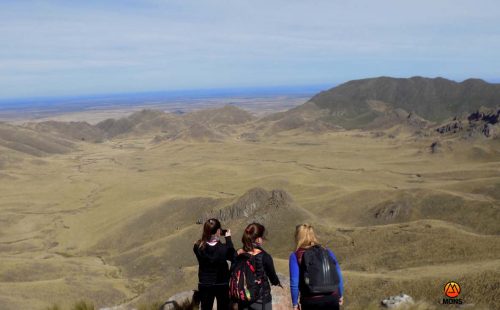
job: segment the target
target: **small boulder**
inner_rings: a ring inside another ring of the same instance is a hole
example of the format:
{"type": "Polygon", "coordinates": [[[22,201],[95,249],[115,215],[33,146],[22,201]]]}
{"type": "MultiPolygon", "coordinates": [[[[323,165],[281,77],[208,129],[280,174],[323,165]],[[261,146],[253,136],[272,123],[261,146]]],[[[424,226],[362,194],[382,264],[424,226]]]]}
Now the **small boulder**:
{"type": "Polygon", "coordinates": [[[439,152],[441,145],[441,143],[437,141],[434,142],[430,145],[430,149],[431,153],[435,154],[435,153],[439,152]]]}
{"type": "Polygon", "coordinates": [[[167,302],[162,305],[160,309],[163,310],[192,310],[199,309],[199,296],[197,291],[185,291],[176,294],[170,297],[167,302]]]}
{"type": "Polygon", "coordinates": [[[401,293],[400,295],[395,296],[391,296],[381,301],[381,305],[387,308],[395,308],[403,306],[406,306],[414,304],[413,298],[410,296],[406,294],[401,293]]]}

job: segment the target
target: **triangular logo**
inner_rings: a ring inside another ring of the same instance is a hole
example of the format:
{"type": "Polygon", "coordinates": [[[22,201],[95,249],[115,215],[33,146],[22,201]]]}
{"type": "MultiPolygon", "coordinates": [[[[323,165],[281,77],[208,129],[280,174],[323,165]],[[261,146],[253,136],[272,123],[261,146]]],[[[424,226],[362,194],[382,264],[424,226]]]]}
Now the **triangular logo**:
{"type": "Polygon", "coordinates": [[[448,286],[447,294],[457,294],[458,292],[457,288],[455,287],[457,286],[453,284],[448,286]]]}
{"type": "Polygon", "coordinates": [[[445,285],[445,289],[444,292],[446,296],[450,298],[454,298],[458,296],[459,295],[461,290],[459,284],[455,282],[449,282],[445,285]]]}

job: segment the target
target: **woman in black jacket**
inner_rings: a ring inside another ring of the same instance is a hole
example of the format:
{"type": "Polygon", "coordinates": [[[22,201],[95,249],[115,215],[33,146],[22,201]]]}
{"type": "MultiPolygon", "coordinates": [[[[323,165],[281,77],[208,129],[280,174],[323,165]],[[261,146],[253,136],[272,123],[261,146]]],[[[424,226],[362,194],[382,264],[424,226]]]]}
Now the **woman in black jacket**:
{"type": "Polygon", "coordinates": [[[265,232],[265,227],[258,223],[253,223],[248,225],[243,234],[242,238],[243,248],[237,251],[239,255],[248,254],[255,256],[255,261],[259,262],[260,266],[257,266],[257,270],[262,270],[263,274],[263,282],[260,297],[257,301],[250,304],[240,302],[238,306],[239,310],[272,310],[272,300],[270,283],[276,286],[281,286],[279,279],[275,271],[273,260],[271,256],[266,252],[262,248],[265,232]]]}
{"type": "Polygon", "coordinates": [[[234,261],[236,254],[231,238],[231,233],[229,229],[223,235],[220,222],[213,217],[205,222],[201,239],[194,244],[193,250],[197,258],[199,265],[198,275],[199,279],[198,289],[200,294],[201,310],[212,310],[215,297],[217,300],[217,309],[224,310],[229,308],[228,286],[230,273],[227,261],[234,261]],[[221,235],[225,236],[225,244],[220,242],[221,235]]]}

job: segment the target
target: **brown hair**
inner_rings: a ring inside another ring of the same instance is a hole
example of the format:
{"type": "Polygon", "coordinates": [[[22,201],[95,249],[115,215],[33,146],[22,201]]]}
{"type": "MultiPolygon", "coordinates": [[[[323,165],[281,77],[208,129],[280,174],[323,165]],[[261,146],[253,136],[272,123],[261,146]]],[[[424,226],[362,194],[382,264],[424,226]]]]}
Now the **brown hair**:
{"type": "Polygon", "coordinates": [[[320,244],[319,243],[319,242],[314,231],[312,226],[308,224],[302,224],[296,226],[295,238],[296,246],[296,250],[300,249],[301,248],[308,248],[312,246],[320,244]]]}
{"type": "Polygon", "coordinates": [[[248,225],[245,230],[242,237],[243,249],[244,251],[248,252],[253,251],[255,247],[254,244],[257,238],[264,238],[265,231],[265,227],[261,224],[255,222],[248,225]]]}
{"type": "Polygon", "coordinates": [[[210,240],[211,236],[216,234],[219,228],[220,229],[221,228],[221,224],[219,220],[215,218],[212,218],[207,220],[204,224],[203,229],[202,236],[201,238],[197,243],[200,248],[203,248],[208,241],[210,240]]]}

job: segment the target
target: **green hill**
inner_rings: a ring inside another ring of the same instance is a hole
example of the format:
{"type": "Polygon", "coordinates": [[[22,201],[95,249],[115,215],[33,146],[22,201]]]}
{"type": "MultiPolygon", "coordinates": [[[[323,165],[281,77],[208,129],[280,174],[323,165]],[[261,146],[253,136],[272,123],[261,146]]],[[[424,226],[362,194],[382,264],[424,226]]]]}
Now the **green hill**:
{"type": "Polygon", "coordinates": [[[492,108],[500,105],[500,84],[491,84],[479,79],[468,79],[460,83],[442,78],[426,78],[422,77],[402,78],[380,77],[350,81],[316,95],[309,100],[318,107],[328,110],[330,119],[348,127],[361,127],[373,120],[386,110],[391,109],[402,109],[409,112],[413,112],[430,121],[441,121],[447,118],[476,110],[483,106],[492,108]]]}

